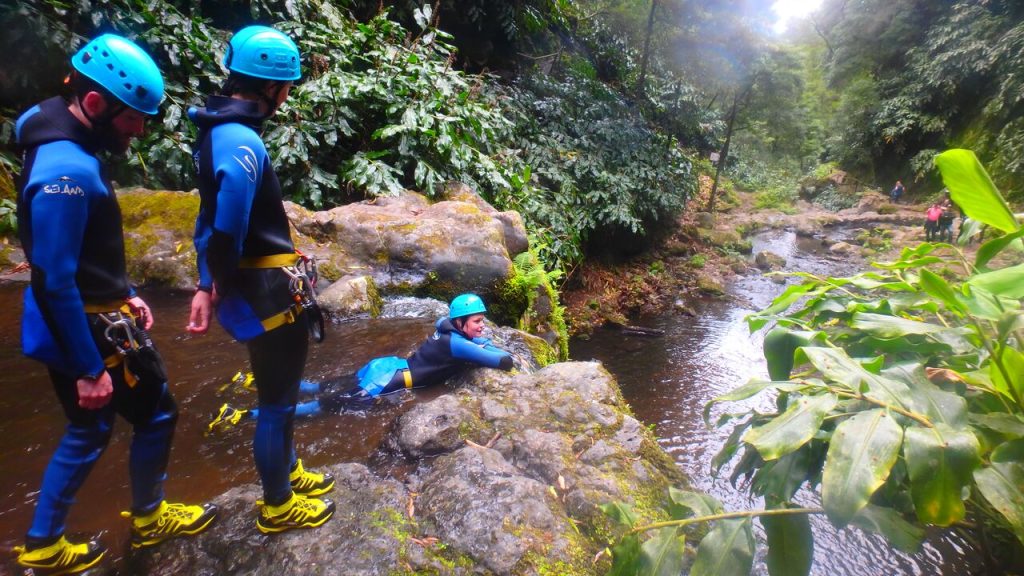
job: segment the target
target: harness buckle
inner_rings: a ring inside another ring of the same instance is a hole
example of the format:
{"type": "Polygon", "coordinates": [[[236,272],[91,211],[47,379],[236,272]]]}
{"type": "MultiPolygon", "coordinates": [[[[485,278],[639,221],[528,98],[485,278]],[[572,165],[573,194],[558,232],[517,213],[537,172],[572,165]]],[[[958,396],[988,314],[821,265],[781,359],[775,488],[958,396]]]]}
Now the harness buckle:
{"type": "Polygon", "coordinates": [[[309,316],[309,329],[315,341],[320,344],[324,339],[325,335],[323,315],[317,302],[315,288],[318,278],[318,269],[315,257],[310,257],[300,254],[299,261],[293,266],[286,266],[281,268],[289,278],[289,290],[294,300],[309,316]]]}

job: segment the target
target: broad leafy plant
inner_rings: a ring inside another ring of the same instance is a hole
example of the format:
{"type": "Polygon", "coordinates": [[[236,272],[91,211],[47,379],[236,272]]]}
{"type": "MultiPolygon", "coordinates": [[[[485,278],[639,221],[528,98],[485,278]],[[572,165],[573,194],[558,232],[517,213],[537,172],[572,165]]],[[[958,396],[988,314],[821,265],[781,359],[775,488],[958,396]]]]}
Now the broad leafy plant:
{"type": "Polygon", "coordinates": [[[768,308],[747,318],[752,331],[774,324],[763,344],[771,380],[756,379],[710,402],[705,409],[706,420],[718,404],[745,400],[764,393],[775,393],[775,412],[726,413],[718,418],[718,426],[733,424],[732,433],[711,466],[717,471],[734,459],[733,480],[746,476],[752,493],[763,498],[767,510],[726,512],[693,494],[671,493],[673,520],[644,526],[626,519],[632,530],[612,548],[619,573],[670,574],[650,567],[680,554],[679,526],[713,520],[713,530],[701,541],[691,574],[749,574],[753,555],[752,516],[761,516],[768,543],[767,563],[771,574],[808,574],[813,543],[807,514],[824,513],[834,525],[880,533],[899,549],[916,551],[927,527],[951,527],[963,522],[970,508],[988,522],[1005,528],[1024,544],[1024,312],[1024,264],[1017,264],[1023,230],[972,151],[950,149],[935,160],[953,199],[968,217],[1003,234],[981,245],[972,260],[956,245],[929,243],[904,249],[897,261],[873,263],[874,270],[844,278],[825,278],[798,272],[801,283],[789,286],[768,308]],[[796,508],[793,501],[800,488],[821,489],[821,509],[796,508]],[[656,536],[642,542],[636,534],[656,529],[656,536]]]}

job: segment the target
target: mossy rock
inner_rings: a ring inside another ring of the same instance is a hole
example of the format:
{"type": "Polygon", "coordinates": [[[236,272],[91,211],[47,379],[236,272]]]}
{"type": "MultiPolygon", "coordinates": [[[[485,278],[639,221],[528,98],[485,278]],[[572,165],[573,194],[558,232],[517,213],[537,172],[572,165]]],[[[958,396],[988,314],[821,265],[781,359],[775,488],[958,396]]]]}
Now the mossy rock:
{"type": "Polygon", "coordinates": [[[137,188],[118,191],[118,200],[121,208],[125,239],[126,258],[129,276],[137,283],[186,288],[194,284],[196,254],[192,242],[192,238],[199,209],[199,198],[197,194],[171,191],[155,191],[137,188]]]}
{"type": "Polygon", "coordinates": [[[752,249],[752,245],[750,241],[743,238],[737,231],[731,230],[709,230],[699,229],[699,237],[702,242],[708,245],[742,253],[749,253],[752,249]]]}

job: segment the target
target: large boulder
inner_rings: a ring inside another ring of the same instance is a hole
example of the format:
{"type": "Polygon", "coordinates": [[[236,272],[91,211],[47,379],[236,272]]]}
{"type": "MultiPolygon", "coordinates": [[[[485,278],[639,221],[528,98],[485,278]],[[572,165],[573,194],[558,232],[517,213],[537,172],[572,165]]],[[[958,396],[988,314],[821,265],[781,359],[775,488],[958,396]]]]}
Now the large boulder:
{"type": "Polygon", "coordinates": [[[491,334],[504,347],[516,349],[518,373],[476,368],[449,382],[454,391],[414,405],[399,418],[373,461],[390,458],[405,463],[373,470],[361,464],[338,464],[327,468],[339,481],[330,497],[337,503],[336,517],[318,529],[263,537],[255,528],[255,499],[260,495],[256,485],[234,488],[214,501],[222,508],[216,526],[196,538],[182,539],[132,555],[126,568],[129,572],[162,575],[262,575],[335,574],[379,576],[398,574],[492,575],[605,574],[610,568],[608,557],[598,553],[606,547],[610,524],[598,506],[615,501],[630,503],[642,522],[663,520],[668,485],[686,482],[669,457],[660,449],[651,432],[629,414],[616,382],[598,362],[559,363],[540,368],[524,342],[530,336],[499,328],[491,334]],[[401,483],[388,472],[414,469],[401,483]]]}
{"type": "MultiPolygon", "coordinates": [[[[285,202],[286,213],[294,226],[293,241],[304,253],[318,257],[322,277],[332,283],[345,279],[326,299],[327,307],[339,315],[374,313],[380,307],[377,294],[453,294],[472,291],[496,298],[513,274],[512,258],[528,249],[526,231],[519,213],[497,211],[465,185],[450,185],[447,198],[436,203],[410,190],[396,197],[384,197],[319,212],[310,211],[290,202],[285,202]]],[[[195,252],[191,239],[200,202],[196,193],[135,189],[118,191],[124,217],[129,274],[136,283],[188,288],[195,286],[195,252]]]]}
{"type": "MultiPolygon", "coordinates": [[[[256,485],[233,488],[213,501],[219,508],[219,515],[213,527],[195,538],[172,540],[147,552],[135,554],[128,558],[125,573],[161,576],[196,575],[303,576],[311,574],[379,575],[391,574],[400,563],[413,556],[405,549],[414,545],[404,539],[414,523],[406,514],[409,493],[399,481],[378,476],[361,464],[340,464],[326,469],[336,477],[337,484],[330,496],[338,508],[330,523],[315,531],[295,531],[274,535],[263,535],[254,528],[257,510],[254,501],[262,495],[256,485]]],[[[429,566],[429,559],[416,556],[429,566]]]]}
{"type": "Polygon", "coordinates": [[[526,238],[521,219],[497,212],[481,201],[447,200],[431,203],[422,195],[408,191],[400,195],[356,203],[321,212],[311,212],[291,204],[286,208],[299,235],[310,242],[305,251],[320,256],[326,275],[357,273],[371,276],[380,290],[386,293],[431,291],[451,293],[466,291],[492,292],[512,275],[512,257],[526,249],[519,237],[526,238]]]}

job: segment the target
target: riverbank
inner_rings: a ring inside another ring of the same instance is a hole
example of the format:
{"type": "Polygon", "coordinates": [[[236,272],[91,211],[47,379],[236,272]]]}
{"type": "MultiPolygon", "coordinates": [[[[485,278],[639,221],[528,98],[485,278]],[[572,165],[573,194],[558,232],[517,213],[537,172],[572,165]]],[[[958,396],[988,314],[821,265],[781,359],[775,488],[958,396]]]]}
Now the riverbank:
{"type": "Polygon", "coordinates": [[[818,240],[841,269],[867,267],[871,260],[882,261],[894,258],[902,248],[925,241],[923,222],[927,201],[892,204],[878,189],[858,192],[855,206],[833,211],[800,197],[788,211],[756,208],[757,193],[738,190],[720,194],[715,214],[702,213],[710,191],[711,179],[702,175],[698,196],[692,199],[677,220],[675,230],[642,254],[622,263],[586,262],[577,269],[561,294],[572,335],[585,337],[596,328],[630,326],[632,317],[665,314],[693,315],[694,302],[707,297],[729,298],[724,287],[741,276],[781,270],[785,264],[777,254],[753,254],[749,238],[755,233],[768,229],[786,229],[804,237],[818,240]]]}

